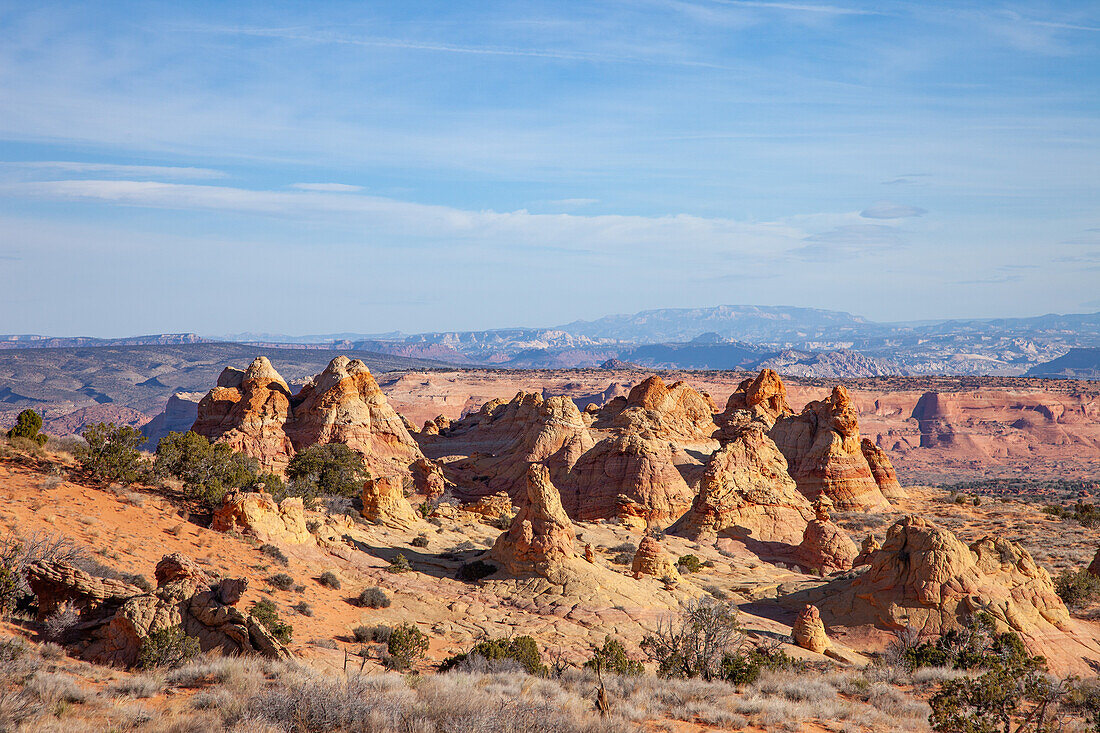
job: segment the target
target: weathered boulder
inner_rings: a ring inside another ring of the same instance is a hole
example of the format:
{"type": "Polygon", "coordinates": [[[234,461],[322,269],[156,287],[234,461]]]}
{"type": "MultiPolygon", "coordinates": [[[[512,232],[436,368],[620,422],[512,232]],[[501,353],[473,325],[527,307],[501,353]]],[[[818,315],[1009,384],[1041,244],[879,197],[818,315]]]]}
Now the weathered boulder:
{"type": "Polygon", "coordinates": [[[635,578],[640,578],[646,574],[660,578],[678,578],[679,574],[673,559],[661,546],[657,540],[650,535],[646,535],[640,542],[632,562],[631,570],[635,578]]]}
{"type": "Polygon", "coordinates": [[[768,433],[787,459],[790,474],[803,494],[814,500],[824,492],[840,509],[884,509],[890,506],[879,488],[861,448],[857,412],[846,389],[838,385],[827,400],[810,402],[799,415],[791,417],[780,416],[768,433]]]}
{"type": "Polygon", "coordinates": [[[810,503],[798,490],[788,473],[786,460],[765,432],[762,422],[742,422],[737,437],[712,455],[706,466],[698,493],[690,509],[668,531],[694,539],[721,535],[750,538],[759,541],[795,544],[801,541],[808,522],[814,515],[810,503]]]}
{"type": "Polygon", "coordinates": [[[900,484],[895,471],[886,453],[868,437],[861,438],[860,447],[865,459],[880,490],[888,500],[907,498],[907,494],[900,484]]]}
{"type": "Polygon", "coordinates": [[[65,562],[34,561],[23,570],[29,586],[38,599],[38,619],[42,620],[65,606],[70,606],[83,617],[91,617],[117,609],[129,597],[143,593],[142,588],[116,579],[96,577],[65,562]]]}
{"type": "Polygon", "coordinates": [[[838,585],[819,604],[821,611],[847,625],[870,623],[896,630],[910,625],[927,634],[938,634],[962,626],[971,615],[980,611],[990,613],[1001,630],[1013,630],[1028,638],[1049,637],[1066,627],[1071,617],[1056,592],[1047,571],[1036,565],[1030,554],[1017,544],[1006,539],[985,537],[967,546],[953,534],[922,517],[908,516],[891,526],[882,547],[871,558],[867,571],[838,585]]]}
{"type": "Polygon", "coordinates": [[[364,484],[362,492],[362,516],[375,524],[397,529],[410,529],[423,521],[404,495],[401,478],[380,476],[368,479],[364,484]]]}
{"type": "Polygon", "coordinates": [[[881,545],[874,534],[870,534],[862,541],[859,553],[853,561],[853,567],[857,567],[862,565],[869,564],[872,556],[877,550],[881,549],[881,545]]]}
{"type": "Polygon", "coordinates": [[[792,638],[798,646],[822,655],[829,647],[830,643],[818,609],[811,604],[807,604],[799,614],[792,628],[792,638]]]}
{"type": "Polygon", "coordinates": [[[292,544],[305,544],[313,541],[306,524],[302,498],[290,497],[277,504],[271,495],[264,492],[243,492],[235,491],[227,494],[222,505],[214,513],[211,526],[214,530],[224,532],[237,532],[254,536],[262,541],[292,544]]]}
{"type": "Polygon", "coordinates": [[[489,522],[493,522],[505,518],[512,518],[515,513],[513,504],[508,494],[504,492],[499,493],[484,497],[475,502],[467,504],[462,507],[464,511],[479,515],[489,522]]]}
{"type": "Polygon", "coordinates": [[[824,574],[850,569],[857,554],[857,548],[845,531],[830,520],[829,511],[832,505],[827,496],[821,495],[814,504],[815,518],[807,524],[802,540],[796,549],[796,558],[801,565],[824,574]]]}
{"type": "Polygon", "coordinates": [[[607,402],[598,413],[597,427],[628,429],[648,429],[659,439],[673,441],[682,445],[712,444],[718,428],[713,419],[717,409],[709,396],[695,390],[682,381],[667,386],[659,376],[653,375],[633,387],[625,398],[617,397],[607,402]]]}
{"type": "Polygon", "coordinates": [[[520,507],[509,528],[499,536],[488,555],[512,575],[539,575],[556,583],[568,573],[570,563],[575,557],[575,530],[563,507],[557,490],[551,482],[549,470],[541,464],[531,464],[527,472],[526,500],[520,507]]]}
{"type": "Polygon", "coordinates": [[[414,492],[433,499],[442,495],[445,490],[445,481],[442,468],[437,462],[422,458],[415,461],[411,467],[414,492]]]}

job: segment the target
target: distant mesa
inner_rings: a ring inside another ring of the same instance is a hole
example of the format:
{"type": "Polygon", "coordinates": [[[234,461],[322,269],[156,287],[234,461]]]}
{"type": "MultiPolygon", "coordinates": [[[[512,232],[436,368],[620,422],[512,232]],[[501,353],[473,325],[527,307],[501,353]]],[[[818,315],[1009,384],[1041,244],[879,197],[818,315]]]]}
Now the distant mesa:
{"type": "Polygon", "coordinates": [[[636,370],[640,367],[634,364],[614,358],[605,361],[600,364],[598,368],[605,370],[636,370]]]}

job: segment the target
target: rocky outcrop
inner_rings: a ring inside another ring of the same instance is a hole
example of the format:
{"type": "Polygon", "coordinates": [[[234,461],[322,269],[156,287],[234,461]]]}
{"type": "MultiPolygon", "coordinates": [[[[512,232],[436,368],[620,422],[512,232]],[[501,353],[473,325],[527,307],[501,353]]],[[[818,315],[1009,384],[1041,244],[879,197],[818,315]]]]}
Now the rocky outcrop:
{"type": "Polygon", "coordinates": [[[265,357],[257,357],[245,372],[228,366],[218,378],[217,386],[203,397],[199,404],[193,431],[213,441],[227,444],[235,451],[244,453],[256,460],[264,470],[279,472],[284,470],[295,450],[294,446],[285,429],[291,412],[291,393],[286,383],[265,357]]]}
{"type": "Polygon", "coordinates": [[[490,522],[514,516],[515,512],[513,504],[508,494],[504,492],[499,493],[484,497],[475,502],[465,505],[461,508],[468,512],[479,515],[490,522]]]}
{"type": "Polygon", "coordinates": [[[870,468],[873,477],[884,497],[890,500],[908,498],[898,479],[895,471],[886,453],[869,438],[863,437],[860,443],[861,451],[870,468]]]}
{"type": "Polygon", "coordinates": [[[645,575],[654,576],[658,578],[678,578],[679,574],[672,558],[661,546],[657,540],[650,535],[646,535],[642,539],[634,556],[631,568],[634,577],[639,579],[645,575]]]}
{"type": "Polygon", "coordinates": [[[236,532],[253,536],[262,541],[291,544],[302,544],[314,541],[306,526],[303,499],[294,496],[276,504],[271,495],[263,492],[243,492],[235,491],[227,494],[221,506],[214,513],[211,526],[214,530],[224,532],[236,532]]]}
{"type": "Polygon", "coordinates": [[[437,498],[443,494],[446,487],[444,474],[441,466],[436,462],[421,458],[414,462],[410,468],[412,473],[414,493],[433,499],[437,498]]]}
{"type": "Polygon", "coordinates": [[[653,375],[633,387],[625,398],[615,398],[606,403],[599,413],[597,427],[632,429],[644,428],[652,431],[657,438],[688,445],[701,443],[710,445],[718,428],[713,420],[717,409],[709,396],[695,390],[682,381],[667,386],[659,376],[653,375]]]}
{"type": "Polygon", "coordinates": [[[489,554],[492,560],[498,563],[510,574],[520,576],[537,575],[558,583],[569,571],[569,566],[575,558],[575,530],[561,503],[558,491],[551,482],[549,470],[541,464],[533,464],[528,467],[525,499],[509,528],[499,536],[489,554]]]}
{"type": "Polygon", "coordinates": [[[1029,553],[1014,542],[1001,538],[985,537],[967,546],[950,532],[921,517],[909,516],[891,526],[881,549],[872,556],[869,569],[829,592],[819,605],[824,613],[846,625],[873,624],[896,630],[910,625],[924,633],[935,635],[962,626],[971,615],[983,610],[992,616],[1001,630],[1012,630],[1033,639],[1055,633],[1069,623],[1069,615],[1046,570],[1037,566],[1029,553]]]}
{"type": "Polygon", "coordinates": [[[225,654],[257,653],[273,658],[290,658],[288,650],[254,619],[235,608],[247,586],[247,579],[226,579],[216,582],[188,558],[177,553],[165,556],[156,566],[157,589],[147,593],[135,587],[116,586],[90,576],[63,563],[35,563],[31,570],[32,588],[39,597],[40,608],[55,608],[60,599],[74,604],[80,614],[80,622],[72,629],[71,645],[82,658],[96,663],[130,667],[138,661],[143,643],[152,633],[178,626],[197,639],[203,652],[215,650],[225,654]]]}
{"type": "Polygon", "coordinates": [[[796,549],[796,557],[799,565],[824,574],[851,569],[857,553],[855,545],[844,530],[831,521],[829,511],[833,507],[827,496],[821,495],[814,504],[815,518],[807,524],[801,542],[796,549]]]}
{"type": "Polygon", "coordinates": [[[1098,549],[1087,570],[1092,575],[1100,577],[1100,549],[1098,549]]]}
{"type": "Polygon", "coordinates": [[[792,628],[792,636],[795,643],[799,646],[815,653],[822,654],[829,648],[830,644],[824,625],[821,619],[819,609],[808,603],[799,614],[792,628]]]}
{"type": "Polygon", "coordinates": [[[419,448],[395,410],[390,406],[376,381],[363,362],[340,356],[332,360],[323,372],[305,384],[293,402],[293,419],[287,431],[297,451],[316,444],[343,443],[363,456],[372,470],[383,473],[388,466],[404,471],[410,463],[422,457],[419,448]]]}
{"type": "Polygon", "coordinates": [[[777,418],[769,434],[787,459],[790,473],[802,493],[813,500],[824,492],[841,510],[889,508],[889,503],[880,490],[861,448],[857,412],[846,389],[838,385],[826,400],[810,402],[798,416],[777,418]]]}
{"type": "Polygon", "coordinates": [[[297,395],[292,396],[286,383],[265,357],[258,357],[244,372],[227,367],[219,378],[217,386],[200,401],[193,431],[214,441],[221,442],[257,460],[265,471],[282,472],[295,452],[315,444],[343,443],[363,456],[369,468],[378,472],[406,471],[409,464],[423,456],[400,417],[388,403],[367,367],[360,361],[340,356],[333,360],[324,371],[305,384],[297,395]]]}
{"type": "Polygon", "coordinates": [[[146,438],[148,446],[154,447],[171,432],[187,432],[195,422],[198,414],[198,405],[205,394],[196,392],[178,392],[173,394],[168,398],[164,411],[157,415],[151,420],[140,428],[142,433],[146,438]]]}
{"type": "Polygon", "coordinates": [[[873,534],[866,537],[861,544],[859,553],[853,561],[853,567],[869,564],[874,552],[881,549],[881,545],[873,534]]]}
{"type": "Polygon", "coordinates": [[[723,425],[731,420],[738,411],[747,411],[753,418],[761,420],[770,428],[778,417],[792,415],[793,411],[787,400],[787,394],[785,386],[777,373],[770,369],[763,369],[756,378],[743,380],[734,392],[729,396],[724,412],[715,419],[719,425],[723,425]]]}
{"type": "Polygon", "coordinates": [[[811,504],[798,490],[788,473],[786,460],[764,431],[763,424],[754,421],[742,424],[737,438],[727,443],[710,457],[701,481],[699,492],[688,512],[670,528],[669,532],[698,540],[718,536],[747,537],[757,541],[796,544],[802,540],[808,522],[813,516],[811,504]]]}
{"type": "Polygon", "coordinates": [[[365,482],[362,492],[362,516],[373,523],[396,529],[410,529],[422,521],[404,494],[401,479],[392,477],[372,477],[365,482]]]}

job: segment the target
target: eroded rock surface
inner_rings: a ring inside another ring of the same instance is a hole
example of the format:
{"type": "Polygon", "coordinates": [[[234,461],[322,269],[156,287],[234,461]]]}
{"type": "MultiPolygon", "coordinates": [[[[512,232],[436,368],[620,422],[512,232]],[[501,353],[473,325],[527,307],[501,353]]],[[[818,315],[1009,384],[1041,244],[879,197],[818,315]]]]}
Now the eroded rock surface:
{"type": "Polygon", "coordinates": [[[676,568],[673,558],[663,549],[658,541],[650,535],[646,535],[640,542],[632,562],[631,570],[636,579],[646,575],[654,576],[658,578],[678,578],[679,574],[676,568]]]}
{"type": "Polygon", "coordinates": [[[271,495],[264,492],[233,492],[228,494],[213,516],[211,528],[217,531],[247,534],[266,542],[278,542],[290,544],[303,544],[313,541],[307,528],[302,498],[292,497],[277,503],[271,495]]]}
{"type": "Polygon", "coordinates": [[[422,522],[421,518],[416,512],[404,494],[401,479],[392,477],[372,477],[365,482],[362,492],[362,516],[368,520],[377,524],[397,529],[408,529],[422,522]]]}
{"type": "Polygon", "coordinates": [[[796,644],[801,647],[822,655],[830,646],[824,625],[821,619],[819,609],[808,603],[799,614],[792,628],[792,636],[796,644]]]}
{"type": "Polygon", "coordinates": [[[568,566],[575,557],[575,531],[572,523],[562,506],[559,493],[551,482],[549,470],[541,464],[533,464],[528,468],[526,487],[526,500],[520,507],[509,528],[499,536],[489,554],[492,560],[500,564],[511,575],[538,575],[556,582],[568,572],[568,566]]]}

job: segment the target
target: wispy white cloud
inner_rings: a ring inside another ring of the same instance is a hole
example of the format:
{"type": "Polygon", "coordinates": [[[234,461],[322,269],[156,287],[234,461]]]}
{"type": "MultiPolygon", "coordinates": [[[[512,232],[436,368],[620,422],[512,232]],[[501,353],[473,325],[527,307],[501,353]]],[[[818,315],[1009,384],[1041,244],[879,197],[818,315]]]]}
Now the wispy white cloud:
{"type": "Polygon", "coordinates": [[[362,190],[362,186],[338,183],[295,183],[290,186],[298,190],[324,192],[357,192],[362,190]]]}
{"type": "Polygon", "coordinates": [[[922,216],[928,212],[925,209],[909,205],[895,203],[890,201],[880,201],[866,208],[859,213],[861,217],[871,219],[885,219],[883,220],[917,217],[922,216]]]}
{"type": "Polygon", "coordinates": [[[66,174],[90,174],[129,177],[134,176],[175,179],[217,179],[227,177],[225,172],[207,168],[192,167],[135,165],[70,161],[0,161],[0,169],[36,171],[55,171],[66,174]]]}

